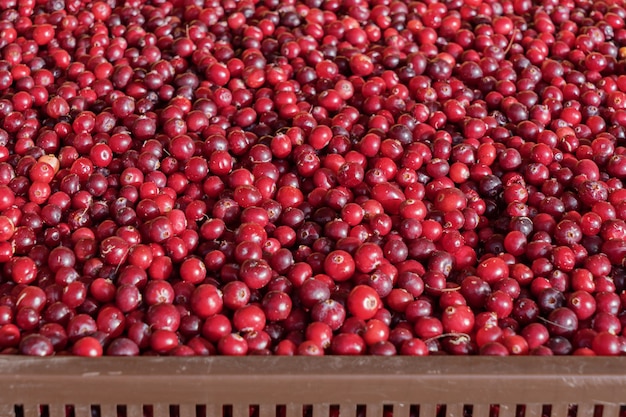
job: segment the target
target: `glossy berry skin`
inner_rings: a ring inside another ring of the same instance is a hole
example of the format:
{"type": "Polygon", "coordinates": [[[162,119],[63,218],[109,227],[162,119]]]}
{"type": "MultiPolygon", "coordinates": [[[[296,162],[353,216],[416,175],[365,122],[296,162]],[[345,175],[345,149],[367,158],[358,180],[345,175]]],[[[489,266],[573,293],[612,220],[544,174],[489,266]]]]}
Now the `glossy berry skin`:
{"type": "Polygon", "coordinates": [[[346,304],[348,312],[353,316],[363,320],[367,320],[373,318],[376,314],[378,310],[382,305],[380,298],[375,290],[368,286],[362,285],[358,285],[353,288],[348,296],[347,302],[346,304]]]}
{"type": "Polygon", "coordinates": [[[508,266],[502,259],[495,257],[486,260],[480,263],[477,268],[477,275],[488,283],[492,284],[498,281],[507,277],[509,272],[508,266]]]}
{"type": "Polygon", "coordinates": [[[220,353],[227,356],[244,356],[248,351],[248,347],[247,343],[244,338],[237,334],[233,334],[223,336],[218,343],[217,348],[220,353]]]}
{"type": "Polygon", "coordinates": [[[345,281],[352,277],[356,268],[354,260],[348,252],[339,250],[328,253],[324,262],[324,271],[336,281],[345,281]]]}
{"type": "Polygon", "coordinates": [[[244,332],[259,331],[265,327],[266,317],[264,312],[259,306],[253,305],[248,305],[239,309],[234,313],[233,320],[233,324],[236,330],[244,332]]]}
{"type": "Polygon", "coordinates": [[[447,308],[446,309],[442,317],[442,322],[443,328],[446,333],[467,333],[471,331],[474,325],[474,314],[468,306],[452,306],[447,308]]]}
{"type": "Polygon", "coordinates": [[[81,356],[94,357],[102,356],[103,352],[103,348],[98,340],[92,337],[85,337],[78,340],[74,345],[72,349],[72,353],[77,356],[81,356]]]}
{"type": "Polygon", "coordinates": [[[214,286],[210,284],[203,284],[196,288],[191,295],[190,301],[192,310],[200,317],[205,318],[218,313],[222,310],[223,302],[222,293],[214,286]]]}
{"type": "Polygon", "coordinates": [[[316,321],[324,323],[330,327],[333,331],[337,330],[342,326],[346,316],[345,308],[339,303],[336,301],[332,299],[317,303],[311,310],[311,317],[316,321]]]}
{"type": "Polygon", "coordinates": [[[11,275],[14,282],[18,284],[29,284],[33,282],[36,278],[37,270],[37,266],[32,259],[24,257],[19,258],[14,258],[14,259],[11,265],[12,273],[11,275]]]}
{"type": "Polygon", "coordinates": [[[181,277],[184,281],[189,282],[193,284],[198,284],[202,282],[206,277],[206,267],[202,261],[196,258],[189,258],[184,261],[181,265],[180,270],[181,277]]]}

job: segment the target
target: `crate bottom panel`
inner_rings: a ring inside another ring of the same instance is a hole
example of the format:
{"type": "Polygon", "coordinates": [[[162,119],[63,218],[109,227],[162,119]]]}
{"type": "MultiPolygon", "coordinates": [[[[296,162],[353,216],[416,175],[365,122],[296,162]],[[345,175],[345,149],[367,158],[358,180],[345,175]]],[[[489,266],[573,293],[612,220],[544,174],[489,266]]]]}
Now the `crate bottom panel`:
{"type": "Polygon", "coordinates": [[[0,417],[545,417],[626,417],[626,357],[565,358],[553,357],[530,358],[449,357],[403,358],[351,357],[291,358],[270,357],[228,358],[101,358],[97,360],[65,357],[51,358],[0,357],[0,417]]]}
{"type": "Polygon", "coordinates": [[[219,405],[183,404],[135,404],[119,405],[115,404],[97,405],[74,404],[70,405],[58,404],[30,404],[0,405],[0,415],[8,417],[626,417],[626,405],[580,403],[582,404],[303,404],[229,404],[219,405]]]}

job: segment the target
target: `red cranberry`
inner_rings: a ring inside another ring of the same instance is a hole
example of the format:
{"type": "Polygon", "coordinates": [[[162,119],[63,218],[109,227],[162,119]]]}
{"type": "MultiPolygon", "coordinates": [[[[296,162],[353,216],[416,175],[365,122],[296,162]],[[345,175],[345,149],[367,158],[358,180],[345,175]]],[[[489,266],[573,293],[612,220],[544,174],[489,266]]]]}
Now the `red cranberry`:
{"type": "Polygon", "coordinates": [[[348,296],[347,303],[347,310],[355,317],[365,320],[372,318],[381,306],[381,301],[376,291],[371,287],[363,285],[357,285],[352,290],[348,296]]]}
{"type": "Polygon", "coordinates": [[[220,339],[217,346],[218,352],[224,355],[231,356],[243,356],[247,354],[248,350],[248,345],[245,339],[239,335],[234,333],[225,336],[220,339]]]}

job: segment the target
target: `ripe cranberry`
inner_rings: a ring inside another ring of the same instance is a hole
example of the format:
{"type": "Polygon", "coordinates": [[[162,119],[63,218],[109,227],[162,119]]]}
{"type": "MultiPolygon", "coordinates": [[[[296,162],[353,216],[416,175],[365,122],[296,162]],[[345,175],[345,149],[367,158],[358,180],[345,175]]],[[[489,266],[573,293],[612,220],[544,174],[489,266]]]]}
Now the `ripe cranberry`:
{"type": "Polygon", "coordinates": [[[280,291],[269,291],[264,297],[262,301],[263,310],[268,320],[273,321],[279,321],[287,319],[291,311],[292,305],[291,299],[287,293],[280,291]]]}
{"type": "Polygon", "coordinates": [[[179,342],[178,337],[176,333],[168,330],[155,330],[150,336],[150,347],[156,352],[162,354],[170,352],[178,346],[179,346],[179,342]]]}
{"type": "Polygon", "coordinates": [[[501,258],[497,257],[493,257],[485,260],[479,264],[476,271],[478,276],[489,284],[495,283],[509,276],[509,268],[505,261],[501,258]]]}
{"type": "Polygon", "coordinates": [[[102,356],[103,352],[103,348],[101,344],[97,339],[93,337],[88,336],[82,338],[75,342],[72,348],[72,354],[78,356],[82,356],[95,357],[102,356]]]}
{"type": "Polygon", "coordinates": [[[585,320],[591,317],[595,313],[596,309],[596,301],[592,295],[588,292],[579,290],[569,295],[567,304],[570,309],[574,312],[579,320],[585,320]]]}
{"type": "Polygon", "coordinates": [[[45,291],[38,287],[32,286],[26,286],[19,292],[15,306],[18,310],[25,307],[30,308],[40,313],[45,307],[48,300],[45,291]]]}
{"type": "Polygon", "coordinates": [[[355,271],[356,265],[354,260],[348,252],[340,250],[329,253],[326,257],[324,263],[324,272],[337,281],[344,281],[351,278],[355,271]]]}
{"type": "Polygon", "coordinates": [[[320,280],[316,279],[306,279],[299,288],[298,292],[300,301],[304,307],[311,308],[318,303],[328,300],[330,298],[331,292],[328,285],[320,280]]]}
{"type": "Polygon", "coordinates": [[[548,317],[547,327],[550,332],[550,334],[558,336],[564,336],[566,337],[572,335],[578,328],[578,319],[575,313],[571,310],[565,307],[561,307],[552,311],[548,317]]]}
{"type": "Polygon", "coordinates": [[[471,331],[474,325],[474,314],[468,306],[450,306],[444,310],[441,321],[443,329],[446,333],[467,333],[471,331]]]}
{"type": "Polygon", "coordinates": [[[174,332],[177,331],[180,325],[181,318],[178,310],[174,305],[165,303],[156,304],[149,307],[146,313],[146,323],[154,330],[166,330],[174,332]]]}
{"type": "Polygon", "coordinates": [[[251,289],[259,289],[265,287],[270,281],[272,277],[271,273],[272,271],[268,263],[264,260],[259,260],[249,259],[244,261],[239,270],[239,275],[242,281],[251,289]]]}
{"type": "Polygon", "coordinates": [[[139,355],[140,351],[136,343],[131,340],[127,338],[122,337],[113,340],[106,350],[106,355],[111,356],[135,356],[139,355]]]}
{"type": "Polygon", "coordinates": [[[358,318],[363,320],[367,320],[375,316],[376,313],[381,306],[381,301],[376,291],[371,287],[363,285],[357,285],[352,290],[348,296],[346,305],[349,313],[358,318]]]}
{"type": "Polygon", "coordinates": [[[455,210],[461,210],[466,207],[467,203],[467,199],[462,191],[456,188],[445,188],[439,191],[438,191],[434,199],[435,209],[440,210],[444,212],[449,212],[455,210]]]}
{"type": "Polygon", "coordinates": [[[180,267],[180,276],[183,281],[192,283],[193,284],[198,284],[202,282],[206,277],[206,268],[204,264],[200,259],[192,257],[184,260],[180,267]]]}
{"type": "Polygon", "coordinates": [[[252,331],[260,331],[265,327],[266,319],[265,313],[263,311],[259,306],[253,305],[248,305],[236,310],[233,316],[233,326],[239,331],[247,332],[252,331]]]}
{"type": "Polygon", "coordinates": [[[206,318],[218,313],[222,310],[223,302],[223,297],[222,292],[217,289],[214,285],[208,284],[202,284],[194,290],[190,300],[191,310],[198,316],[202,318],[206,318]]]}
{"type": "Polygon", "coordinates": [[[330,350],[333,354],[342,355],[361,355],[365,353],[366,348],[365,344],[363,340],[359,335],[352,333],[340,333],[332,339],[330,350]]]}
{"type": "Polygon", "coordinates": [[[231,356],[243,356],[247,354],[248,350],[248,345],[245,339],[241,336],[235,333],[231,333],[222,337],[219,341],[217,346],[218,352],[224,355],[231,356]]]}
{"type": "Polygon", "coordinates": [[[428,348],[425,342],[417,338],[412,338],[414,339],[407,340],[402,343],[400,350],[400,355],[417,356],[424,356],[428,355],[428,348]]]}
{"type": "Polygon", "coordinates": [[[493,312],[497,314],[498,318],[503,318],[507,317],[512,313],[513,309],[513,300],[510,295],[509,295],[503,291],[495,291],[490,295],[488,296],[485,302],[485,307],[487,311],[493,312]]]}
{"type": "Polygon", "coordinates": [[[608,356],[615,356],[620,354],[621,350],[619,337],[611,333],[607,332],[599,332],[593,339],[591,348],[597,355],[608,356]]]}
{"type": "Polygon", "coordinates": [[[29,258],[25,257],[19,257],[11,259],[11,276],[14,282],[18,284],[29,284],[33,282],[36,278],[37,274],[37,267],[33,260],[29,258]]]}
{"type": "Polygon", "coordinates": [[[28,335],[21,340],[19,344],[19,353],[30,356],[49,356],[53,354],[54,350],[53,345],[49,338],[45,336],[35,333],[28,335]]]}
{"type": "Polygon", "coordinates": [[[486,325],[480,328],[476,332],[476,342],[479,348],[481,348],[489,343],[498,342],[502,341],[503,332],[501,328],[495,325],[486,325]]]}
{"type": "Polygon", "coordinates": [[[317,303],[311,310],[311,316],[313,320],[327,324],[334,331],[339,329],[343,324],[346,314],[345,308],[337,301],[330,299],[317,303]]]}

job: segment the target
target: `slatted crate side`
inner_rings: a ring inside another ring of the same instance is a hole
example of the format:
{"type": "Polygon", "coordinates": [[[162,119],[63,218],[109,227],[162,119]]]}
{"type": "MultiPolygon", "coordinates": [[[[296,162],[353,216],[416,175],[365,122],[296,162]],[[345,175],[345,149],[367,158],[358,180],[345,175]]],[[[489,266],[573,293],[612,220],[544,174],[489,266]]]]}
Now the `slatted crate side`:
{"type": "Polygon", "coordinates": [[[626,409],[626,405],[605,405],[589,403],[571,404],[562,403],[546,404],[491,404],[491,405],[453,403],[443,404],[382,404],[376,403],[356,405],[350,404],[337,405],[319,404],[304,405],[294,404],[282,405],[266,404],[262,406],[243,404],[208,405],[208,407],[199,405],[153,404],[98,405],[84,406],[51,404],[47,405],[33,404],[3,405],[0,409],[0,415],[4,417],[612,417],[623,416],[626,409]]]}
{"type": "Polygon", "coordinates": [[[349,358],[343,357],[301,358],[101,358],[97,360],[74,358],[12,358],[0,358],[0,408],[0,416],[21,417],[67,417],[65,406],[71,405],[71,417],[250,417],[250,405],[255,417],[326,417],[338,410],[341,417],[388,417],[391,411],[394,417],[495,416],[502,417],[543,416],[547,404],[551,417],[571,417],[570,405],[576,405],[576,416],[593,416],[619,417],[622,402],[626,402],[626,358],[382,358],[349,358]],[[492,405],[499,405],[497,415],[492,405]]]}

